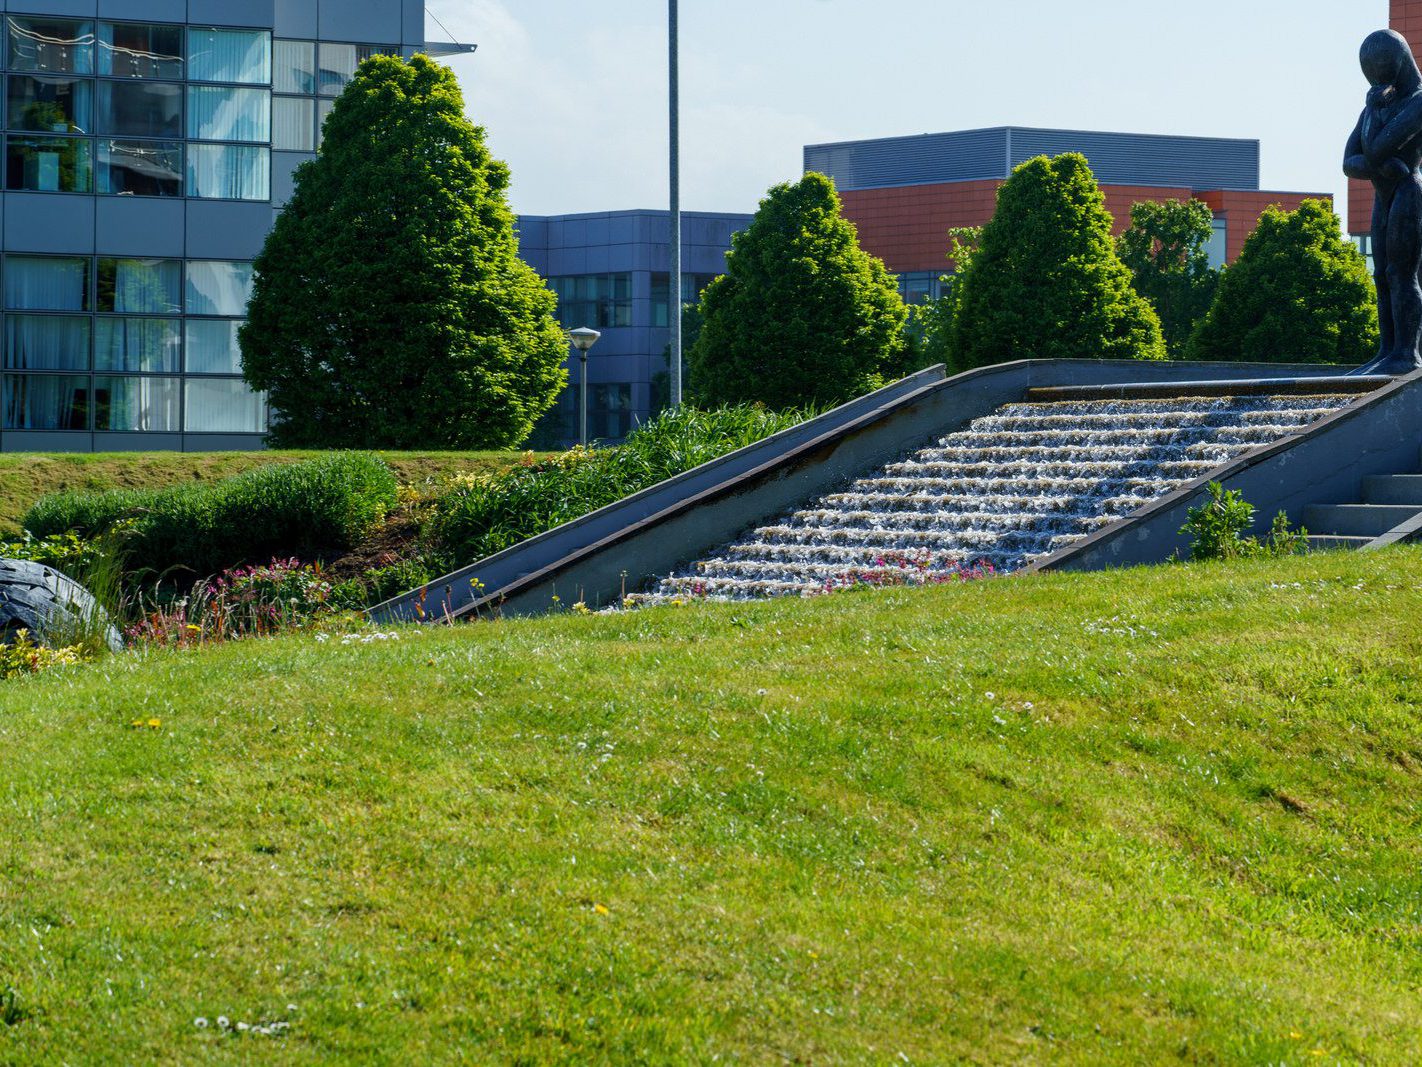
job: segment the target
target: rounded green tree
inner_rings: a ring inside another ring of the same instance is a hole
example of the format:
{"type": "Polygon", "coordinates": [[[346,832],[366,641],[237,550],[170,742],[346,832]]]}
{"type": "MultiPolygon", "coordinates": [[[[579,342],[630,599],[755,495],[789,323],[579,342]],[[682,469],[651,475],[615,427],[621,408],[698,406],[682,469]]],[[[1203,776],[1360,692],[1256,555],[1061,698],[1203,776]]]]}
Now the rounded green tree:
{"type": "Polygon", "coordinates": [[[691,390],[700,403],[713,405],[759,401],[773,408],[839,402],[876,387],[904,361],[907,344],[904,331],[907,312],[893,279],[881,261],[860,249],[854,225],[842,217],[840,203],[830,178],[811,172],[798,182],[772,187],[748,228],[734,236],[725,274],[713,281],[701,295],[702,329],[688,356],[691,390]]]}
{"type": "Polygon", "coordinates": [[[272,444],[291,447],[505,448],[521,441],[566,382],[564,334],[554,317],[556,297],[519,257],[513,216],[504,196],[510,173],[486,149],[483,130],[468,122],[454,73],[420,55],[408,61],[379,55],[363,63],[326,120],[321,154],[297,169],[295,190],[255,262],[255,284],[240,340],[244,376],[254,388],[267,391],[273,408],[272,444]]]}
{"type": "Polygon", "coordinates": [[[1186,348],[1196,326],[1209,310],[1221,272],[1210,266],[1207,248],[1213,236],[1213,216],[1207,205],[1194,199],[1135,203],[1131,210],[1131,224],[1118,241],[1118,254],[1131,273],[1134,288],[1150,302],[1159,316],[1168,354],[1173,359],[1184,358],[1186,348]]]}
{"type": "Polygon", "coordinates": [[[1019,165],[999,191],[995,215],[983,229],[979,246],[958,278],[951,350],[959,370],[1029,358],[1164,359],[1165,351],[1159,320],[1149,303],[1132,289],[1130,273],[1118,257],[1104,198],[1083,155],[1071,153],[1052,158],[1038,157],[1019,165]]]}
{"type": "Polygon", "coordinates": [[[1267,208],[1234,265],[1225,270],[1212,305],[1189,342],[1189,356],[1196,360],[1360,364],[1375,355],[1378,344],[1376,294],[1361,253],[1343,238],[1340,223],[1328,200],[1305,200],[1295,212],[1267,208]]]}

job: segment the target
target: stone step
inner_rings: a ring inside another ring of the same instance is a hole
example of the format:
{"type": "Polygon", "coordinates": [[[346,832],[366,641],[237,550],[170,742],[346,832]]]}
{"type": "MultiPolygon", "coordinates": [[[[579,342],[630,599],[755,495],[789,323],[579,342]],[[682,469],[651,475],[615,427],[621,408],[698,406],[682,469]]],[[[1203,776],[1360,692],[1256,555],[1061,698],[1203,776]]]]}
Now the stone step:
{"type": "Polygon", "coordinates": [[[1422,509],[1417,506],[1366,504],[1352,504],[1313,505],[1305,508],[1303,524],[1312,534],[1375,538],[1384,534],[1418,514],[1422,509]]]}
{"type": "Polygon", "coordinates": [[[1422,509],[1422,474],[1389,475],[1371,476],[1364,479],[1363,501],[1368,504],[1391,505],[1414,505],[1422,509]]]}
{"type": "Polygon", "coordinates": [[[1313,551],[1340,550],[1357,550],[1370,542],[1374,538],[1362,536],[1319,535],[1310,534],[1307,540],[1308,546],[1313,551]]]}

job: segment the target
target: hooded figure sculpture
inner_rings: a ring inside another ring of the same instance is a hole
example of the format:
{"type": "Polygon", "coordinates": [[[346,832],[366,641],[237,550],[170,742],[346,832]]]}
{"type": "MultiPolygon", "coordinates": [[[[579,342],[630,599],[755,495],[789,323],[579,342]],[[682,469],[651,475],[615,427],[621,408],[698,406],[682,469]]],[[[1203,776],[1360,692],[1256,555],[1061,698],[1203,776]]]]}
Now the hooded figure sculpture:
{"type": "Polygon", "coordinates": [[[1405,38],[1390,29],[1371,33],[1362,46],[1360,58],[1363,71],[1371,86],[1364,111],[1346,146],[1343,170],[1349,177],[1372,182],[1375,190],[1372,236],[1381,338],[1380,355],[1355,373],[1402,375],[1422,368],[1422,287],[1418,284],[1422,262],[1422,118],[1422,75],[1405,38]]]}

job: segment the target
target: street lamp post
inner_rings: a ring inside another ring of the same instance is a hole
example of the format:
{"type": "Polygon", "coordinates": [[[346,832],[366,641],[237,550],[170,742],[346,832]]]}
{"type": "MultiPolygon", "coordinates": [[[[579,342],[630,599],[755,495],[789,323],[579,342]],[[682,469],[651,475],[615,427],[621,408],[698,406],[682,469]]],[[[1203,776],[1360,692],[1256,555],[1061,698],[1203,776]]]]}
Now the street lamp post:
{"type": "Polygon", "coordinates": [[[588,441],[587,424],[588,379],[588,352],[599,339],[601,335],[599,331],[586,327],[582,327],[569,331],[568,337],[573,345],[580,353],[580,361],[579,443],[585,447],[588,441]]]}
{"type": "Polygon", "coordinates": [[[680,406],[683,397],[682,330],[682,264],[680,186],[679,58],[678,1],[669,0],[668,20],[669,36],[669,109],[670,231],[669,323],[670,329],[670,402],[673,407],[680,406]]]}

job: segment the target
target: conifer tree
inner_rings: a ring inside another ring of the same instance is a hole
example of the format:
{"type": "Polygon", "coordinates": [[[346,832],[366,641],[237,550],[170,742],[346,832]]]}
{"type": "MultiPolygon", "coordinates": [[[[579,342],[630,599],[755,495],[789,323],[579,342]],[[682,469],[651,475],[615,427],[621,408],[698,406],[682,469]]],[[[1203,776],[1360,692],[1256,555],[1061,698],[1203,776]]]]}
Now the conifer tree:
{"type": "Polygon", "coordinates": [[[1342,236],[1340,221],[1327,200],[1310,199],[1292,213],[1269,207],[1245,244],[1237,261],[1223,273],[1213,304],[1189,343],[1189,357],[1196,360],[1356,364],[1372,359],[1378,346],[1377,296],[1362,254],[1342,236]]]}
{"type": "Polygon", "coordinates": [[[508,167],[490,157],[482,131],[465,118],[461,93],[452,71],[420,55],[409,60],[377,55],[362,64],[326,119],[321,153],[297,169],[295,190],[256,261],[254,290],[240,338],[244,376],[254,388],[268,391],[273,410],[272,444],[298,447],[493,448],[517,445],[555,398],[566,379],[564,335],[554,317],[556,297],[518,256],[513,214],[505,201],[508,167]]]}
{"type": "Polygon", "coordinates": [[[1019,165],[999,191],[996,213],[984,228],[979,245],[965,270],[958,275],[952,345],[955,367],[964,369],[1030,358],[1164,359],[1165,351],[1159,320],[1149,303],[1132,289],[1130,273],[1118,258],[1104,198],[1083,155],[1071,153],[1052,158],[1038,157],[1019,165]]]}
{"type": "Polygon", "coordinates": [[[840,203],[830,178],[811,172],[798,182],[772,187],[748,228],[733,237],[726,273],[711,283],[701,296],[702,329],[688,356],[692,391],[698,402],[711,405],[759,401],[773,408],[840,402],[876,387],[903,364],[907,345],[904,329],[907,313],[894,280],[881,261],[860,249],[854,225],[842,217],[840,203]]]}

